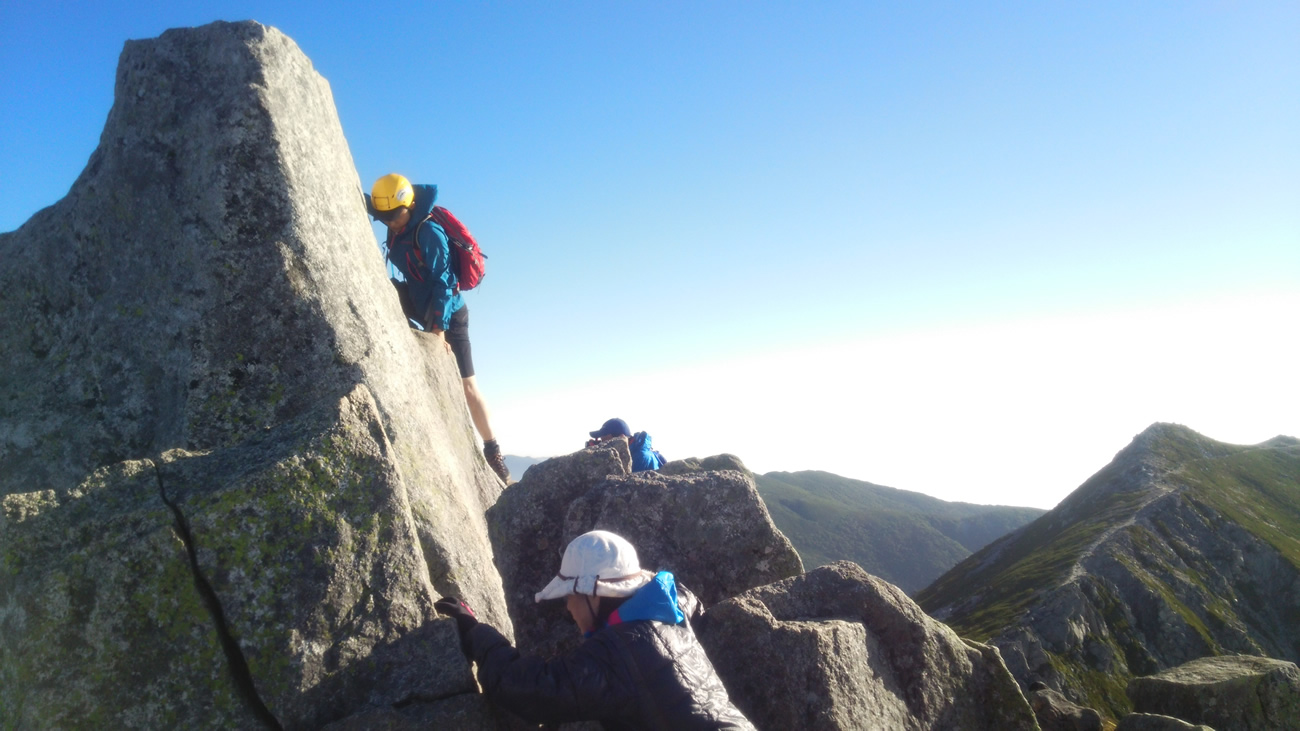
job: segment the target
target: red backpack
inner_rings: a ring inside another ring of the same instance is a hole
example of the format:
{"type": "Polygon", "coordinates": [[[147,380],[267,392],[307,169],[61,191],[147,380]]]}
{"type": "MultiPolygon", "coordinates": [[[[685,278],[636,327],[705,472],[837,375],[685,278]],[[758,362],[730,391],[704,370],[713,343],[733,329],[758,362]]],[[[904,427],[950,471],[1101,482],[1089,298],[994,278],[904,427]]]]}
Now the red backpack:
{"type": "Polygon", "coordinates": [[[435,206],[428,217],[442,227],[448,236],[452,271],[457,275],[457,291],[465,291],[475,288],[485,276],[486,256],[482,251],[468,228],[449,211],[441,206],[435,206]]]}

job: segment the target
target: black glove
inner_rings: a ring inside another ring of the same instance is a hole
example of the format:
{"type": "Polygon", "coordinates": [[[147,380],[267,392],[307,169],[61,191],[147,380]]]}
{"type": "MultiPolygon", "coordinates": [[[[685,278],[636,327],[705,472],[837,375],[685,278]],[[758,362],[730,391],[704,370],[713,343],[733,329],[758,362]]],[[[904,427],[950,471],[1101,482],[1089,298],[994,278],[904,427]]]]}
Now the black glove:
{"type": "Polygon", "coordinates": [[[466,603],[455,597],[447,596],[435,602],[435,609],[441,614],[452,617],[456,620],[457,628],[462,639],[478,622],[473,612],[466,603]]]}

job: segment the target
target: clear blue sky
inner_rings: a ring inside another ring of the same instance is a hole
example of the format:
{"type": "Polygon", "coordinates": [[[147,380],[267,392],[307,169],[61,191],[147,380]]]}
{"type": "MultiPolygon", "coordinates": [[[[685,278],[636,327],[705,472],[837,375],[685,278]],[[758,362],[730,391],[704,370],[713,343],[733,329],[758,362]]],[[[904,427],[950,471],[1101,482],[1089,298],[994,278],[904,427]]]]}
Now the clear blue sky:
{"type": "Polygon", "coordinates": [[[488,279],[469,298],[478,375],[507,453],[541,456],[570,451],[606,417],[618,415],[651,434],[670,458],[733,451],[757,470],[821,469],[952,499],[1052,506],[1153,421],[1179,421],[1215,439],[1252,442],[1300,428],[1300,3],[1218,2],[808,3],[448,3],[367,4],[332,2],[6,3],[0,6],[0,230],[11,230],[66,193],[94,149],[111,104],[116,62],[124,41],[214,20],[258,19],[292,37],[330,84],[363,186],[391,170],[440,186],[442,202],[469,224],[490,256],[488,279]]]}

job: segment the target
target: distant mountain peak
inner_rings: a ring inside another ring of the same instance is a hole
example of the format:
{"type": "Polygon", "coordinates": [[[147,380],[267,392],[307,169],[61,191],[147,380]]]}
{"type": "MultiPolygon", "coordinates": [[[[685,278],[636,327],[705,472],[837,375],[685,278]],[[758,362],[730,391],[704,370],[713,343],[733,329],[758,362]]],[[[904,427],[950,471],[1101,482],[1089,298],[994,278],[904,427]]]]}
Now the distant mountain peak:
{"type": "Polygon", "coordinates": [[[754,478],[774,522],[791,540],[809,568],[841,560],[852,560],[873,574],[890,581],[909,593],[919,590],[963,558],[993,540],[1032,521],[1045,511],[1035,508],[979,505],[946,501],[921,493],[883,486],[822,471],[812,470],[795,472],[770,472],[754,478]]]}
{"type": "Polygon", "coordinates": [[[1143,431],[1109,463],[1053,509],[1023,529],[996,542],[961,563],[917,595],[918,604],[965,636],[997,645],[1022,686],[1039,681],[1067,692],[1071,699],[1115,716],[1126,711],[1125,682],[1202,656],[1238,653],[1300,661],[1300,464],[1300,440],[1281,436],[1251,447],[1218,442],[1177,424],[1156,424],[1143,431]]]}

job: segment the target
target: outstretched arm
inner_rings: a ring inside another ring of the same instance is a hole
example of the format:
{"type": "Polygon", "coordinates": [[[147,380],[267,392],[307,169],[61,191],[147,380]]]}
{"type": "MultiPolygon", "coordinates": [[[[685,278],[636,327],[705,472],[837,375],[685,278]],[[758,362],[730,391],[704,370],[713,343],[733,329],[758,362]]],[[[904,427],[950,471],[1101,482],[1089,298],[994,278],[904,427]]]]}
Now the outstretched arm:
{"type": "Polygon", "coordinates": [[[523,656],[493,627],[479,623],[465,635],[466,652],[478,665],[478,678],[486,696],[493,702],[531,722],[542,723],[619,718],[636,700],[627,683],[622,682],[612,674],[612,658],[601,658],[601,643],[587,642],[575,652],[549,661],[523,656]]]}

